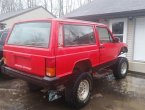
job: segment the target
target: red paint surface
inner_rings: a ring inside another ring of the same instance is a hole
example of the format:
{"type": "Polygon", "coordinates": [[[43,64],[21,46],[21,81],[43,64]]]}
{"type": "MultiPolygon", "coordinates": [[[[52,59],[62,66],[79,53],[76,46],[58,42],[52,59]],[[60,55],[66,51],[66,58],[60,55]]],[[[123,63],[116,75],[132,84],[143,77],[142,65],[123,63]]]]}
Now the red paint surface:
{"type": "MultiPolygon", "coordinates": [[[[121,42],[117,43],[110,43],[100,44],[99,39],[98,33],[95,27],[97,26],[100,27],[104,27],[108,29],[109,30],[106,25],[90,22],[81,21],[73,20],[50,19],[46,20],[41,20],[23,21],[26,22],[30,22],[39,21],[52,22],[51,33],[49,48],[39,48],[31,47],[19,46],[9,45],[8,46],[7,41],[9,37],[9,34],[4,47],[4,56],[7,60],[7,66],[26,72],[29,74],[38,75],[36,76],[44,77],[46,73],[46,66],[49,66],[49,58],[50,60],[51,61],[55,61],[56,75],[57,77],[61,77],[72,73],[74,67],[77,62],[84,60],[89,60],[91,63],[93,67],[110,61],[117,58],[119,53],[122,46],[127,46],[121,42]],[[58,47],[58,38],[59,26],[65,24],[75,24],[92,26],[94,28],[94,32],[96,39],[96,44],[92,45],[87,45],[72,47],[58,47]],[[105,48],[100,48],[102,46],[105,48]]],[[[113,35],[112,38],[114,38],[113,35]]],[[[54,62],[53,63],[54,66],[54,62]]]]}

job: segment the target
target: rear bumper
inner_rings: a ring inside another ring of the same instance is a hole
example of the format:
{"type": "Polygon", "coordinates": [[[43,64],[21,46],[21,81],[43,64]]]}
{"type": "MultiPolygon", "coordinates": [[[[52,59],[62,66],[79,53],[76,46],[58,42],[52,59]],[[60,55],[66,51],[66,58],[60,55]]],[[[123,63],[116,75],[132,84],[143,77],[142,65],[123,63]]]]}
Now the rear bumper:
{"type": "Polygon", "coordinates": [[[65,78],[61,78],[53,77],[55,78],[43,77],[44,78],[33,75],[23,72],[16,70],[6,66],[2,66],[1,69],[3,74],[8,75],[12,77],[19,78],[28,82],[38,85],[43,87],[56,88],[58,86],[63,84],[64,82],[65,80],[66,82],[65,78]]]}

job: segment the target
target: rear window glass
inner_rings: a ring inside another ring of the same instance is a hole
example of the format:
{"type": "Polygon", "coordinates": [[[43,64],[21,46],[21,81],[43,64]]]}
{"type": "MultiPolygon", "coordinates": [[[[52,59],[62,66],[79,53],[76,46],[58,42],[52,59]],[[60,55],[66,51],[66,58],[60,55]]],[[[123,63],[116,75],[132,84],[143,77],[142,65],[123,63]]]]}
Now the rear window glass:
{"type": "Polygon", "coordinates": [[[44,48],[48,48],[49,42],[50,37],[51,23],[45,22],[30,22],[32,23],[28,23],[16,24],[12,32],[8,41],[8,44],[13,45],[27,46],[36,47],[44,48]]]}

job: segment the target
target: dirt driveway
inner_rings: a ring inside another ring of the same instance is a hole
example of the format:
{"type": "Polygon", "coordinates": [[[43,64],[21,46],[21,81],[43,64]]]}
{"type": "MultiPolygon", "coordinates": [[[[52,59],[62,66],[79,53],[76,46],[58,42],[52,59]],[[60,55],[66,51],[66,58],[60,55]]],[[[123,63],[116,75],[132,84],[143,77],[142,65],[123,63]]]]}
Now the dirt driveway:
{"type": "MultiPolygon", "coordinates": [[[[85,107],[81,109],[84,110],[144,110],[145,108],[145,76],[142,76],[129,74],[126,79],[116,81],[113,76],[106,77],[106,78],[95,81],[94,88],[95,88],[92,95],[90,103],[85,107]]],[[[28,90],[27,83],[18,79],[12,79],[8,80],[4,79],[0,79],[0,110],[74,110],[66,106],[63,99],[60,99],[56,101],[50,103],[47,101],[47,97],[46,93],[38,91],[36,92],[29,92],[28,90]]]]}

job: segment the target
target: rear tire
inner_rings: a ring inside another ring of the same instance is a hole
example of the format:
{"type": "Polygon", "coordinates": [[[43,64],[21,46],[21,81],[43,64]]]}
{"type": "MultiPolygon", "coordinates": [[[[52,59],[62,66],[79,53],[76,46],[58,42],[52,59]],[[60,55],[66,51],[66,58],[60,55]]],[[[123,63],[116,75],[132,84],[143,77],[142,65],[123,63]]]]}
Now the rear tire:
{"type": "Polygon", "coordinates": [[[128,68],[129,66],[127,58],[123,57],[119,57],[117,62],[116,63],[113,68],[113,73],[116,79],[120,79],[125,78],[128,72],[128,68]]]}
{"type": "Polygon", "coordinates": [[[89,102],[92,88],[92,84],[93,80],[91,75],[87,73],[82,73],[77,79],[76,77],[76,80],[73,84],[72,82],[72,86],[71,86],[67,88],[66,87],[65,94],[65,99],[67,103],[68,104],[73,107],[78,108],[80,108],[84,106],[89,102]]]}

